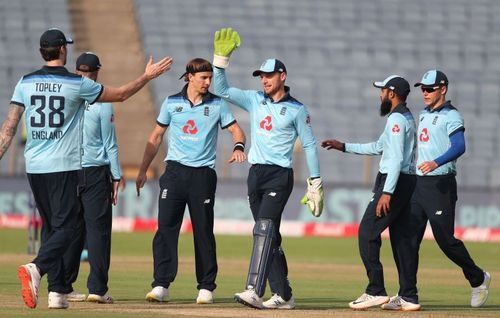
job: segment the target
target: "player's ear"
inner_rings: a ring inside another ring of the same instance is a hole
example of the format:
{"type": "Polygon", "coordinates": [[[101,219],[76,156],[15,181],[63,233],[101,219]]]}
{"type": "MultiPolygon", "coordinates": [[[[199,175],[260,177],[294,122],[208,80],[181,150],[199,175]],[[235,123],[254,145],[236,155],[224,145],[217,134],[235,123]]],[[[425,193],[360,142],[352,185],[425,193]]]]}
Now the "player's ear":
{"type": "Polygon", "coordinates": [[[446,94],[448,90],[448,86],[443,86],[439,89],[441,90],[441,95],[445,95],[446,94]]]}
{"type": "Polygon", "coordinates": [[[280,77],[281,81],[285,81],[287,77],[286,73],[285,72],[281,72],[283,73],[280,73],[280,77]]]}
{"type": "Polygon", "coordinates": [[[389,89],[388,92],[389,92],[388,97],[389,99],[393,99],[396,98],[396,95],[394,91],[389,89]]]}

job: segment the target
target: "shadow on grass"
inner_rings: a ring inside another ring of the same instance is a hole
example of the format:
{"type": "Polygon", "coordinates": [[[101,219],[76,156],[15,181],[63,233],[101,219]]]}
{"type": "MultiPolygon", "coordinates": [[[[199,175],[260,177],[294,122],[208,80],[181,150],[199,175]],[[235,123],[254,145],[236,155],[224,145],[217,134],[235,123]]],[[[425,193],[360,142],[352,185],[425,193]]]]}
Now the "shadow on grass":
{"type": "MultiPolygon", "coordinates": [[[[348,302],[351,300],[343,299],[321,298],[296,298],[297,309],[302,310],[320,310],[343,309],[348,309],[348,302]]],[[[183,305],[181,306],[191,305],[194,307],[199,307],[200,305],[196,304],[196,300],[189,298],[176,298],[172,299],[168,302],[149,302],[141,298],[121,298],[117,299],[117,303],[126,303],[130,305],[143,305],[145,304],[153,306],[176,306],[183,305]]],[[[218,307],[240,307],[241,305],[236,302],[232,297],[225,297],[223,298],[215,298],[215,302],[214,305],[218,307]]]]}

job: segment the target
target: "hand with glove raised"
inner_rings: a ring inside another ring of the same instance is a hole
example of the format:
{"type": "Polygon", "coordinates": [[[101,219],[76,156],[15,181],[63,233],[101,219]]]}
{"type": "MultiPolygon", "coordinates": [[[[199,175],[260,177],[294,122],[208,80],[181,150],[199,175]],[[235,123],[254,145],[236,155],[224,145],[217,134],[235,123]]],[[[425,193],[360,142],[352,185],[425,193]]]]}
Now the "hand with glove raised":
{"type": "Polygon", "coordinates": [[[318,218],[321,214],[323,209],[323,198],[324,194],[322,182],[321,178],[318,177],[313,179],[308,177],[307,181],[307,191],[301,201],[302,204],[307,204],[309,209],[314,216],[318,218]]]}
{"type": "Polygon", "coordinates": [[[220,68],[226,68],[229,63],[229,58],[231,54],[235,49],[239,47],[241,42],[239,34],[231,28],[223,28],[215,32],[214,39],[214,54],[213,65],[220,68]]]}

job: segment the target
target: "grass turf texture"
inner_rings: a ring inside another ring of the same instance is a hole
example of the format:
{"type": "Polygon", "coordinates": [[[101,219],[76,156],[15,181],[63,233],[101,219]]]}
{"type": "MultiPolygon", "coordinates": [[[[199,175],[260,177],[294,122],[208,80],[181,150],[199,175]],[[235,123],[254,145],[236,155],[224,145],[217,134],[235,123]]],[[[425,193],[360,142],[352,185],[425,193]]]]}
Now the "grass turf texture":
{"type": "MultiPolygon", "coordinates": [[[[252,241],[250,236],[217,236],[217,246],[219,269],[216,294],[216,303],[212,305],[195,305],[197,293],[194,269],[193,244],[191,235],[181,235],[179,246],[179,272],[175,282],[170,286],[171,302],[167,304],[150,304],[143,299],[149,290],[152,277],[152,260],[151,243],[154,233],[113,233],[112,261],[110,273],[109,292],[117,302],[111,306],[87,303],[71,303],[69,310],[48,310],[47,304],[46,278],[42,280],[38,306],[34,311],[24,306],[16,273],[18,265],[29,262],[32,258],[26,254],[26,231],[2,229],[0,233],[0,317],[161,317],[357,317],[409,317],[500,317],[500,245],[493,243],[465,243],[476,263],[492,274],[492,283],[490,287],[490,297],[486,306],[479,309],[470,309],[470,288],[460,269],[445,257],[433,241],[424,241],[421,252],[419,277],[420,299],[423,308],[422,312],[404,313],[386,312],[376,308],[365,311],[351,311],[346,304],[356,298],[363,292],[367,282],[366,276],[358,254],[356,239],[323,238],[284,238],[284,244],[289,266],[289,275],[297,304],[297,311],[257,311],[236,304],[232,299],[234,293],[242,291],[245,283],[252,241]]],[[[387,292],[391,295],[397,293],[397,280],[395,267],[388,240],[383,240],[382,257],[384,266],[387,292]]],[[[87,263],[82,263],[79,281],[74,285],[77,291],[86,292],[86,280],[89,268],[87,263]]],[[[264,298],[271,297],[269,290],[264,298]]]]}

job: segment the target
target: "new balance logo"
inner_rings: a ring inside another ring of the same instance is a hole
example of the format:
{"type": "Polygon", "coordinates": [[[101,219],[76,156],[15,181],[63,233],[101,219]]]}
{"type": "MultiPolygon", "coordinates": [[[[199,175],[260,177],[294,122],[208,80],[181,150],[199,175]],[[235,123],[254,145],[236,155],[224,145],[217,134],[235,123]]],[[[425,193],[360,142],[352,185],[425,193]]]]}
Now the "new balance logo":
{"type": "Polygon", "coordinates": [[[437,210],[439,211],[436,211],[435,215],[441,215],[442,214],[442,210],[437,210]]]}
{"type": "Polygon", "coordinates": [[[206,199],[204,202],[204,204],[208,204],[212,201],[210,199],[206,199]]]}
{"type": "Polygon", "coordinates": [[[168,189],[163,189],[161,196],[161,199],[166,199],[167,195],[168,189]]]}
{"type": "Polygon", "coordinates": [[[272,197],[274,197],[278,194],[275,192],[270,192],[268,195],[272,197]]]}

